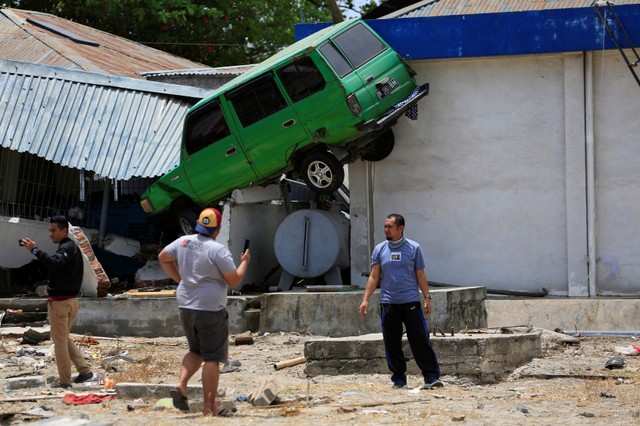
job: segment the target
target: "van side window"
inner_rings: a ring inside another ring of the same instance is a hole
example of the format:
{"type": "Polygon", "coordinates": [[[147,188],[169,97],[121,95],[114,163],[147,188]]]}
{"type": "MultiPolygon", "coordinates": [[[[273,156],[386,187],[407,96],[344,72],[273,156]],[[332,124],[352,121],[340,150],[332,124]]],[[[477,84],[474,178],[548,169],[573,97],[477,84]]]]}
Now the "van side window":
{"type": "Polygon", "coordinates": [[[330,43],[326,43],[325,45],[319,48],[319,50],[332,67],[339,77],[343,77],[350,73],[353,69],[351,66],[338,50],[330,43]]]}
{"type": "Polygon", "coordinates": [[[185,123],[185,147],[188,154],[190,155],[230,135],[229,129],[225,120],[218,99],[187,115],[185,123]]]}
{"type": "Polygon", "coordinates": [[[254,123],[267,117],[281,110],[287,106],[285,99],[278,88],[272,75],[266,74],[234,91],[227,95],[227,99],[232,103],[243,127],[247,127],[254,123]]]}
{"type": "Polygon", "coordinates": [[[357,24],[343,33],[335,37],[333,41],[342,51],[353,66],[356,69],[386,49],[386,46],[362,24],[357,24]]]}
{"type": "Polygon", "coordinates": [[[278,75],[293,102],[296,102],[322,90],[325,86],[325,81],[322,75],[315,65],[310,57],[305,57],[285,67],[278,71],[278,75]]]}

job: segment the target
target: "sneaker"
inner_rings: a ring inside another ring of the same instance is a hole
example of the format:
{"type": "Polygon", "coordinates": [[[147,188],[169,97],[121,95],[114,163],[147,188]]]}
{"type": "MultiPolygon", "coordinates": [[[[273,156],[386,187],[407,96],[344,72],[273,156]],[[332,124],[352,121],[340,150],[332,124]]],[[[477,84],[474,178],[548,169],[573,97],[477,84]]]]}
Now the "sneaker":
{"type": "Polygon", "coordinates": [[[428,390],[436,388],[440,388],[444,387],[444,384],[441,380],[437,379],[431,382],[427,383],[425,383],[422,387],[422,389],[428,390]]]}
{"type": "Polygon", "coordinates": [[[406,384],[394,383],[392,386],[393,389],[402,389],[406,387],[407,386],[406,384]]]}
{"type": "Polygon", "coordinates": [[[74,379],[74,383],[78,384],[83,383],[90,380],[94,378],[94,374],[90,371],[89,372],[83,373],[79,373],[77,377],[74,379]]]}

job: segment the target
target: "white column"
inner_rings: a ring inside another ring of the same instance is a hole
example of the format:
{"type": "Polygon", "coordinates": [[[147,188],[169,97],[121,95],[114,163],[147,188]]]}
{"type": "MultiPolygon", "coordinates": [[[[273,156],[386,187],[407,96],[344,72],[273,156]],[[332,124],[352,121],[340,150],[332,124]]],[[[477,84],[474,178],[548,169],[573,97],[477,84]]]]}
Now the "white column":
{"type": "Polygon", "coordinates": [[[568,293],[569,297],[589,296],[588,284],[587,247],[587,199],[585,157],[585,123],[584,58],[582,54],[564,54],[564,98],[565,160],[565,190],[566,212],[568,293]]]}

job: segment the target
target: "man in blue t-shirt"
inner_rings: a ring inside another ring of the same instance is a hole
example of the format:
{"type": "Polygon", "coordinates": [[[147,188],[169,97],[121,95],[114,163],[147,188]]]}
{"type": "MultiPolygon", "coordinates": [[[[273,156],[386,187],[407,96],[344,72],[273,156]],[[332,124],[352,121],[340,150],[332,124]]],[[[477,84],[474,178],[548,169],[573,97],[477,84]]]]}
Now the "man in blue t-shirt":
{"type": "Polygon", "coordinates": [[[440,371],[436,355],[430,343],[428,326],[425,317],[431,313],[431,301],[422,252],[419,244],[404,237],[405,220],[400,214],[391,214],[385,219],[384,228],[386,240],[374,248],[371,260],[371,271],[359,310],[363,318],[367,312],[369,299],[380,283],[380,304],[383,336],[388,367],[392,373],[393,388],[402,388],[407,385],[406,364],[402,348],[403,324],[406,330],[408,339],[414,358],[424,377],[424,390],[444,386],[440,379],[440,371]],[[424,304],[422,310],[418,288],[423,292],[424,304]]]}

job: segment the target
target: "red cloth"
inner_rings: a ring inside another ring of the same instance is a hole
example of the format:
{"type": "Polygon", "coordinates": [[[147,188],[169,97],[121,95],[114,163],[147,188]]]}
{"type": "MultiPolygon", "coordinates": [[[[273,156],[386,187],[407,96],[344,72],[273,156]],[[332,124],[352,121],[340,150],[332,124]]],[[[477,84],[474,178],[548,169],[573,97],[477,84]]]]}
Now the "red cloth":
{"type": "Polygon", "coordinates": [[[116,398],[112,395],[96,394],[91,393],[89,394],[78,395],[73,393],[66,393],[63,399],[63,402],[68,405],[78,405],[97,404],[116,398]]]}
{"type": "Polygon", "coordinates": [[[63,301],[65,300],[72,299],[76,296],[52,296],[48,298],[48,301],[52,302],[55,301],[63,301]]]}

